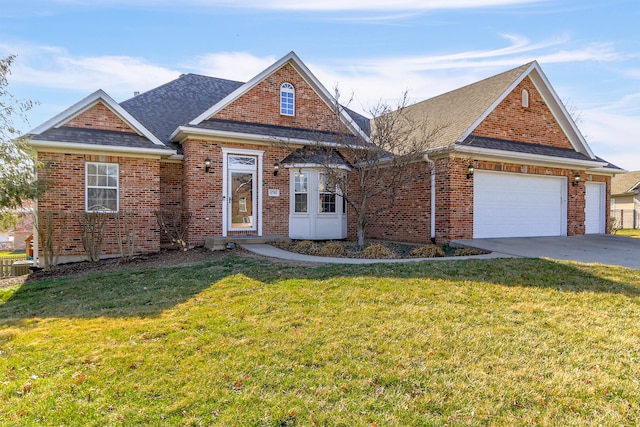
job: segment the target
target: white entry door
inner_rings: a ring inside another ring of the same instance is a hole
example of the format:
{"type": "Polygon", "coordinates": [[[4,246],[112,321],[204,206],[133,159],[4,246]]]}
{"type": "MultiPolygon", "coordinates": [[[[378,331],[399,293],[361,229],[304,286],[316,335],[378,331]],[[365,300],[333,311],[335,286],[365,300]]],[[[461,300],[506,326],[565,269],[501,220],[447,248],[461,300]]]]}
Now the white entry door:
{"type": "Polygon", "coordinates": [[[606,199],[606,187],[605,183],[589,182],[585,182],[585,234],[604,234],[606,230],[606,211],[605,207],[606,199]]]}
{"type": "Polygon", "coordinates": [[[223,149],[224,166],[223,173],[223,226],[222,235],[227,237],[227,232],[248,231],[256,231],[258,236],[262,234],[262,215],[260,191],[262,184],[261,180],[262,160],[262,152],[251,150],[235,150],[223,149]]]}
{"type": "Polygon", "coordinates": [[[562,236],[567,234],[567,182],[565,177],[557,177],[499,172],[476,171],[474,175],[473,234],[475,238],[550,236],[562,236]]]}

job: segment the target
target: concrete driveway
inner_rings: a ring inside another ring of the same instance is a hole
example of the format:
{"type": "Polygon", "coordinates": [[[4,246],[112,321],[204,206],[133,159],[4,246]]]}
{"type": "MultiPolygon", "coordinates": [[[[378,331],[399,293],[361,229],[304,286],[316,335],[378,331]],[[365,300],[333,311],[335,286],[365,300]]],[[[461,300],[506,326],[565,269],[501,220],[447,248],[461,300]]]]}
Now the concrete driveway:
{"type": "Polygon", "coordinates": [[[622,266],[640,270],[640,239],[613,235],[586,235],[584,236],[560,237],[536,237],[457,240],[452,242],[460,245],[478,248],[513,256],[522,257],[544,257],[557,260],[571,260],[588,263],[596,263],[622,266]]]}

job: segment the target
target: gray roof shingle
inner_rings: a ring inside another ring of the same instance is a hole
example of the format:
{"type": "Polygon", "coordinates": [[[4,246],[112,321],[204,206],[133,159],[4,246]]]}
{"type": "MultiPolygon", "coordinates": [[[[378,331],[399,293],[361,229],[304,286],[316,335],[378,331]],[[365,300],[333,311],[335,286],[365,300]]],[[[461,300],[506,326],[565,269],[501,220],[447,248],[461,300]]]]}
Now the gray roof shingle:
{"type": "Polygon", "coordinates": [[[155,144],[145,137],[133,133],[84,128],[68,127],[63,126],[56,128],[51,128],[40,134],[34,135],[31,139],[35,141],[41,141],[64,142],[121,147],[143,148],[150,149],[166,149],[168,153],[173,152],[172,148],[155,144]]]}
{"type": "Polygon", "coordinates": [[[306,129],[243,122],[217,119],[208,119],[196,126],[192,125],[190,127],[194,128],[220,131],[244,134],[258,135],[273,138],[274,141],[279,140],[287,141],[293,139],[315,142],[357,145],[362,145],[362,140],[354,135],[306,129]]]}
{"type": "Polygon", "coordinates": [[[193,74],[185,74],[174,80],[163,85],[122,102],[120,105],[132,115],[165,144],[175,149],[179,148],[171,142],[170,137],[177,127],[186,124],[245,83],[193,74]]]}
{"type": "Polygon", "coordinates": [[[331,148],[305,146],[295,150],[281,161],[282,164],[297,164],[301,163],[306,164],[314,164],[327,166],[330,165],[339,165],[351,168],[352,166],[344,157],[343,155],[336,150],[331,148]]]}

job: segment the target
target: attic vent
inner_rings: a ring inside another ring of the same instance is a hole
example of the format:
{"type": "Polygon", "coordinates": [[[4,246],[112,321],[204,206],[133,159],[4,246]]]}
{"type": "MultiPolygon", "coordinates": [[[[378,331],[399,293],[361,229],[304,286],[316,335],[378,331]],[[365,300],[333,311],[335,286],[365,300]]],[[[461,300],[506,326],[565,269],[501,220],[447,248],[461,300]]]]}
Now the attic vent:
{"type": "Polygon", "coordinates": [[[529,94],[527,90],[523,88],[522,93],[522,107],[524,108],[528,108],[529,106],[529,94]]]}

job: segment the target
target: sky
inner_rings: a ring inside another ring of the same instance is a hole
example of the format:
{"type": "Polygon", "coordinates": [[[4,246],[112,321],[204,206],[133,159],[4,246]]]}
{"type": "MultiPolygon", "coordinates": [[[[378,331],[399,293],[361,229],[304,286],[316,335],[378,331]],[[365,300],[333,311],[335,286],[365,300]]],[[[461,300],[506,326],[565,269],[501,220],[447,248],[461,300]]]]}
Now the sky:
{"type": "Polygon", "coordinates": [[[184,0],[2,0],[0,11],[0,57],[16,54],[8,89],[15,97],[39,102],[28,114],[28,123],[16,123],[27,132],[100,88],[119,102],[174,79],[184,73],[195,73],[245,82],[291,51],[295,52],[331,93],[337,86],[344,100],[352,99],[349,107],[364,114],[380,102],[395,105],[406,91],[410,101],[421,101],[537,59],[560,99],[565,103],[595,154],[627,170],[640,170],[640,2],[636,0],[184,0]]]}

